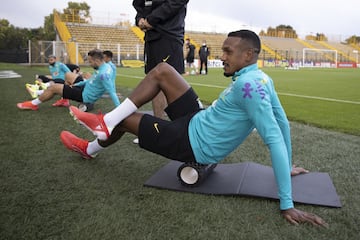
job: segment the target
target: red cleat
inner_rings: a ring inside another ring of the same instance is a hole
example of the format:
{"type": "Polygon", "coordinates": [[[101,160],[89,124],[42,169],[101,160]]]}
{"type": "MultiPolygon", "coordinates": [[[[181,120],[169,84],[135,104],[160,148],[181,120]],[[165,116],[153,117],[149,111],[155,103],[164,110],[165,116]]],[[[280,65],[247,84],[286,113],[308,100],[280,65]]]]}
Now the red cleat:
{"type": "Polygon", "coordinates": [[[52,106],[59,107],[68,107],[70,106],[70,102],[69,99],[65,99],[61,98],[61,99],[57,101],[53,104],[52,105],[52,106]]]}
{"type": "Polygon", "coordinates": [[[65,147],[72,151],[76,152],[80,154],[82,158],[87,159],[91,159],[95,157],[97,155],[91,155],[87,154],[87,147],[89,142],[87,140],[83,139],[82,139],[67,131],[62,131],[60,135],[60,138],[65,147]]]}
{"type": "Polygon", "coordinates": [[[20,110],[21,109],[26,110],[24,109],[35,110],[33,111],[38,110],[38,106],[31,103],[33,102],[29,101],[24,101],[26,102],[18,103],[17,106],[20,110]]]}
{"type": "Polygon", "coordinates": [[[107,127],[105,123],[103,117],[105,116],[102,114],[95,114],[84,112],[80,110],[77,107],[73,106],[68,107],[70,111],[70,115],[72,115],[76,121],[77,121],[84,126],[89,130],[96,136],[101,140],[105,140],[109,138],[110,135],[107,127]]]}

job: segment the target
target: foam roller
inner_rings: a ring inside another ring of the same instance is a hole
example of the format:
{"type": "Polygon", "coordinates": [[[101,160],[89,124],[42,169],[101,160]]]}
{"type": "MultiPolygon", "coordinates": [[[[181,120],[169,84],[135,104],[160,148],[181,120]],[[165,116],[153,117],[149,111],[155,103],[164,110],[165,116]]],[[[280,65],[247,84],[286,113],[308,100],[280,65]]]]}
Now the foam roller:
{"type": "Polygon", "coordinates": [[[79,110],[83,111],[84,112],[88,112],[94,109],[94,103],[80,103],[78,106],[79,110]]]}
{"type": "Polygon", "coordinates": [[[180,166],[178,170],[177,175],[181,183],[186,186],[193,187],[197,186],[198,185],[202,182],[210,175],[217,164],[211,164],[207,165],[196,163],[185,163],[180,166]]]}

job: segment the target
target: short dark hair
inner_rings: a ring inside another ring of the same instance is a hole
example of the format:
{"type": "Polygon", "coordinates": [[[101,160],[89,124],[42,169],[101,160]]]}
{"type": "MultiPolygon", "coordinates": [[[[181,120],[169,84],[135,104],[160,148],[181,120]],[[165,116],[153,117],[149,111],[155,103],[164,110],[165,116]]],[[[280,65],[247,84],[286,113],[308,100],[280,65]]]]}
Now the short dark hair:
{"type": "Polygon", "coordinates": [[[88,56],[90,56],[96,59],[104,60],[103,59],[103,52],[99,49],[94,49],[88,52],[88,56]]]}
{"type": "Polygon", "coordinates": [[[103,54],[110,58],[113,58],[113,54],[112,51],[108,50],[104,50],[106,51],[103,51],[103,54]]]}
{"type": "Polygon", "coordinates": [[[261,42],[259,37],[255,32],[248,30],[239,30],[237,31],[229,32],[228,37],[238,37],[245,40],[250,43],[255,50],[256,53],[260,53],[261,49],[261,42]]]}

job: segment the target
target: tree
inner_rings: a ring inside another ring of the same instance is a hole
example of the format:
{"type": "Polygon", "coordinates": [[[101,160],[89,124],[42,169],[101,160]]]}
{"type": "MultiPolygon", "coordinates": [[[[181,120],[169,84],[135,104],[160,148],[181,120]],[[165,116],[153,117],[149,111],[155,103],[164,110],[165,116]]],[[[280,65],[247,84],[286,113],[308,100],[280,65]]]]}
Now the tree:
{"type": "MultiPolygon", "coordinates": [[[[7,19],[0,19],[0,49],[24,49],[28,47],[28,40],[37,40],[54,41],[56,37],[56,33],[54,23],[54,17],[53,13],[52,13],[44,18],[44,27],[37,28],[31,29],[14,27],[7,19]]],[[[79,22],[86,22],[91,19],[90,14],[90,6],[86,3],[68,2],[68,7],[63,10],[65,14],[71,14],[72,18],[79,22]]]]}
{"type": "Polygon", "coordinates": [[[63,10],[63,13],[66,18],[65,20],[68,22],[75,22],[84,23],[88,23],[91,18],[90,13],[90,6],[85,2],[80,3],[74,2],[68,2],[68,7],[63,10]]]}
{"type": "Polygon", "coordinates": [[[2,42],[2,41],[6,35],[5,32],[7,28],[8,28],[10,24],[8,20],[4,19],[0,19],[0,40],[1,40],[0,42],[2,42]]]}
{"type": "MultiPolygon", "coordinates": [[[[72,22],[81,22],[83,23],[88,22],[88,19],[91,19],[90,12],[90,6],[86,3],[68,2],[68,7],[64,9],[63,10],[63,21],[72,22]]],[[[43,32],[38,35],[35,39],[40,40],[50,41],[54,41],[56,38],[56,33],[54,23],[54,14],[52,13],[44,18],[44,25],[43,32]]]]}
{"type": "Polygon", "coordinates": [[[316,35],[306,35],[305,38],[306,40],[321,41],[328,41],[328,39],[325,34],[321,33],[316,33],[316,35]]]}
{"type": "MultiPolygon", "coordinates": [[[[289,38],[297,38],[298,36],[296,32],[291,26],[287,25],[280,25],[275,28],[269,27],[267,30],[266,36],[276,37],[289,38]]],[[[261,33],[264,34],[264,32],[261,33]]]]}
{"type": "Polygon", "coordinates": [[[352,36],[345,40],[347,44],[360,44],[360,36],[352,35],[354,36],[352,36]]]}
{"type": "Polygon", "coordinates": [[[44,22],[44,26],[42,40],[52,41],[55,40],[56,36],[55,28],[54,23],[54,15],[52,12],[50,15],[45,17],[44,22]]]}
{"type": "Polygon", "coordinates": [[[267,36],[267,33],[263,30],[262,30],[259,32],[259,36],[267,36]]]}
{"type": "Polygon", "coordinates": [[[9,21],[5,19],[0,19],[0,49],[19,49],[26,48],[29,34],[29,30],[24,28],[19,28],[15,27],[9,23],[9,21]]]}

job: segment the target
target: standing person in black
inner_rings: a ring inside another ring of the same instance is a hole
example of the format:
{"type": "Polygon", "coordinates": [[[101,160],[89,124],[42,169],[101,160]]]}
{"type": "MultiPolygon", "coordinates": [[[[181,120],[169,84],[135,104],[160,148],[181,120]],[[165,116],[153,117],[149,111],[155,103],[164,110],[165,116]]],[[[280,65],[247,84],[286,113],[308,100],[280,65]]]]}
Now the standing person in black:
{"type": "MultiPolygon", "coordinates": [[[[145,44],[144,50],[145,52],[145,72],[146,74],[160,62],[166,62],[175,68],[178,73],[182,74],[184,73],[183,50],[185,27],[185,18],[187,10],[187,4],[189,0],[134,0],[133,5],[137,13],[135,19],[138,27],[146,33],[144,38],[145,44]]],[[[164,111],[163,111],[167,104],[164,95],[161,93],[152,101],[154,114],[155,116],[163,118],[164,116],[164,111]]]]}
{"type": "Polygon", "coordinates": [[[203,74],[203,66],[205,67],[205,72],[204,74],[207,74],[208,72],[208,57],[210,54],[209,48],[207,47],[205,39],[202,44],[202,45],[199,50],[200,66],[200,74],[203,74]]]}
{"type": "Polygon", "coordinates": [[[187,37],[186,42],[187,53],[185,58],[187,66],[189,69],[188,73],[191,73],[192,75],[196,73],[194,65],[195,51],[195,46],[191,43],[189,37],[188,39],[187,37]]]}

